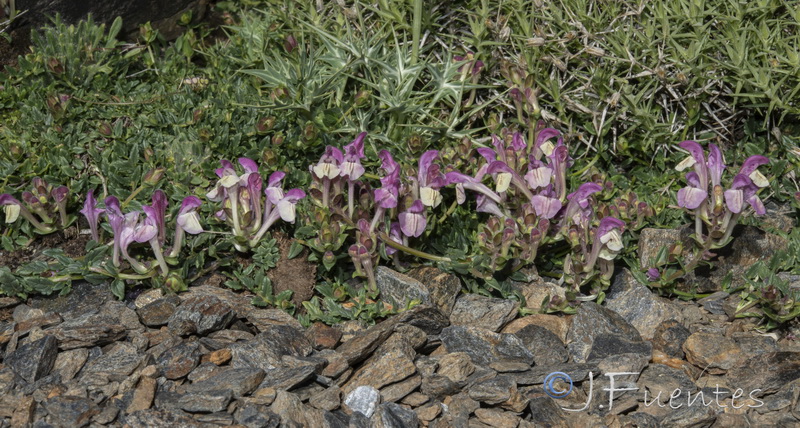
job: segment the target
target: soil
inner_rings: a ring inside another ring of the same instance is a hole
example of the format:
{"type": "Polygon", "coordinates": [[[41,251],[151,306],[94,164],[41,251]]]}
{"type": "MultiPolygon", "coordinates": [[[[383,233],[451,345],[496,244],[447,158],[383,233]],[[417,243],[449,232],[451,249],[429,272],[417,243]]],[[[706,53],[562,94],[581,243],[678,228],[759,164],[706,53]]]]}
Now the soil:
{"type": "Polygon", "coordinates": [[[308,261],[308,250],[304,249],[298,256],[292,259],[288,259],[289,252],[293,239],[288,237],[283,233],[276,233],[272,236],[276,239],[280,252],[280,259],[275,268],[268,270],[267,275],[273,283],[273,291],[276,295],[288,289],[293,291],[292,297],[292,301],[299,311],[303,312],[302,302],[310,300],[313,295],[316,282],[317,268],[317,264],[308,261]]]}
{"type": "Polygon", "coordinates": [[[18,56],[24,54],[30,44],[30,28],[21,28],[10,31],[11,40],[10,42],[4,37],[0,37],[0,71],[4,70],[5,66],[14,67],[17,63],[18,56]]]}
{"type": "Polygon", "coordinates": [[[0,266],[5,266],[14,271],[20,266],[36,259],[45,249],[56,248],[63,250],[68,257],[75,258],[85,255],[85,248],[87,243],[90,239],[90,235],[81,235],[77,233],[77,228],[71,227],[64,231],[60,231],[47,235],[36,238],[28,247],[22,248],[12,252],[0,251],[0,266]]]}

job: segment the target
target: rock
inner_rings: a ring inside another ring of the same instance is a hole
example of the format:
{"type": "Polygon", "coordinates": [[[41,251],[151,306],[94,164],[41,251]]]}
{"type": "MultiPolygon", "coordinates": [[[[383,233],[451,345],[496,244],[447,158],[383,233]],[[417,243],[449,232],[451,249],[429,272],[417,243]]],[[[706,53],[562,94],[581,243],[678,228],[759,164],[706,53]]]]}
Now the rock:
{"type": "Polygon", "coordinates": [[[266,371],[282,365],[281,359],[284,355],[301,356],[308,356],[313,350],[311,343],[305,337],[301,331],[288,326],[273,325],[265,328],[265,331],[259,334],[252,340],[245,342],[238,342],[231,345],[231,366],[238,368],[247,367],[255,367],[266,371]]]}
{"type": "Polygon", "coordinates": [[[277,428],[280,424],[280,416],[277,415],[269,410],[268,406],[253,404],[248,404],[237,408],[234,414],[234,418],[236,422],[248,428],[277,428]]]}
{"type": "Polygon", "coordinates": [[[356,370],[350,379],[343,387],[343,391],[348,394],[359,386],[367,385],[377,389],[389,384],[397,382],[407,378],[416,372],[416,367],[411,359],[401,351],[395,350],[382,353],[377,353],[363,364],[360,368],[356,370]]]}
{"type": "Polygon", "coordinates": [[[37,404],[32,396],[26,396],[18,400],[9,425],[13,427],[30,426],[34,421],[34,413],[36,409],[36,404],[37,404]]]}
{"type": "Polygon", "coordinates": [[[392,384],[391,384],[380,389],[381,399],[382,402],[396,402],[402,399],[413,391],[420,387],[422,381],[422,377],[418,373],[406,379],[392,384]]]}
{"type": "Polygon", "coordinates": [[[567,343],[568,350],[574,361],[579,363],[586,362],[592,349],[596,337],[602,335],[618,335],[620,342],[635,343],[643,343],[640,335],[637,330],[618,314],[593,302],[586,302],[578,308],[577,314],[572,319],[572,324],[568,334],[567,343]]]}
{"type": "Polygon", "coordinates": [[[47,411],[49,415],[48,417],[53,425],[67,427],[80,427],[88,425],[92,417],[100,413],[100,408],[90,399],[81,397],[63,396],[57,396],[43,401],[42,405],[47,411]]]}
{"type": "Polygon", "coordinates": [[[167,324],[171,316],[175,313],[176,309],[180,303],[180,297],[173,295],[155,300],[139,308],[136,312],[141,323],[148,327],[158,327],[167,324]]]}
{"type": "Polygon", "coordinates": [[[457,300],[450,316],[451,324],[484,328],[496,333],[516,316],[519,306],[519,302],[504,299],[492,298],[474,294],[461,295],[457,300]]]}
{"type": "Polygon", "coordinates": [[[125,412],[128,414],[141,410],[145,410],[150,408],[153,402],[155,395],[157,384],[155,379],[147,377],[141,377],[133,395],[133,397],[125,412]]]}
{"type": "MultiPolygon", "coordinates": [[[[59,324],[63,321],[62,317],[56,313],[52,312],[36,317],[28,318],[23,321],[18,321],[15,326],[15,330],[22,336],[29,333],[32,330],[37,328],[42,329],[59,324]]],[[[30,311],[42,311],[38,309],[32,310],[30,311]]]]}
{"type": "Polygon", "coordinates": [[[652,341],[654,349],[661,351],[670,356],[681,359],[684,357],[683,344],[690,335],[689,330],[677,321],[673,319],[662,322],[656,329],[652,341]]]}
{"type": "Polygon", "coordinates": [[[140,366],[144,358],[133,345],[125,342],[113,344],[111,349],[106,353],[97,358],[87,362],[82,373],[103,374],[107,376],[112,376],[117,379],[123,379],[131,374],[136,368],[140,366]]]}
{"type": "Polygon", "coordinates": [[[126,337],[127,331],[125,327],[120,324],[119,320],[112,317],[93,313],[89,311],[79,316],[72,318],[65,316],[65,321],[57,326],[46,329],[45,332],[54,336],[58,341],[59,350],[67,350],[79,348],[89,348],[95,346],[103,346],[114,342],[126,337]]]}
{"type": "Polygon", "coordinates": [[[212,390],[200,392],[183,394],[178,400],[178,406],[183,410],[189,412],[219,412],[225,410],[232,398],[232,394],[231,390],[212,390]]]}
{"type": "Polygon", "coordinates": [[[315,349],[334,349],[342,337],[342,333],[336,329],[319,322],[315,322],[310,328],[306,330],[306,336],[311,342],[315,349]]]}
{"type": "Polygon", "coordinates": [[[442,311],[434,307],[423,305],[418,305],[411,309],[396,315],[384,322],[391,326],[401,324],[407,324],[420,329],[428,335],[437,335],[446,327],[450,325],[449,321],[442,311]]]}
{"type": "Polygon", "coordinates": [[[751,358],[773,353],[778,352],[779,349],[777,343],[773,337],[762,335],[756,335],[752,333],[744,332],[734,333],[733,332],[732,337],[738,346],[739,346],[746,358],[751,358]]]}
{"type": "Polygon", "coordinates": [[[431,305],[439,309],[445,316],[449,317],[451,313],[457,297],[461,291],[462,285],[460,279],[455,275],[446,273],[436,267],[428,266],[424,266],[408,271],[408,276],[417,280],[427,289],[430,294],[431,305]]]}
{"type": "Polygon", "coordinates": [[[688,337],[683,345],[683,349],[689,362],[713,374],[723,373],[728,370],[739,365],[745,357],[741,349],[734,340],[726,337],[708,333],[697,332],[688,337]]]}
{"type": "Polygon", "coordinates": [[[51,312],[59,313],[64,320],[72,320],[90,313],[95,313],[107,303],[114,300],[113,295],[108,292],[108,283],[93,284],[83,281],[74,281],[71,288],[71,292],[65,295],[53,296],[32,296],[29,300],[30,306],[37,309],[41,309],[44,313],[51,312]]]}
{"type": "Polygon", "coordinates": [[[57,355],[53,369],[53,371],[59,373],[62,382],[66,382],[74,378],[77,373],[83,368],[85,363],[88,359],[89,351],[83,347],[75,349],[61,352],[57,355]]]}
{"type": "Polygon", "coordinates": [[[230,349],[224,348],[212,352],[209,356],[209,361],[217,366],[222,365],[227,363],[231,360],[232,356],[230,349]]]}
{"type": "Polygon", "coordinates": [[[274,308],[268,309],[255,308],[248,301],[245,306],[237,309],[244,312],[244,317],[249,322],[254,325],[259,332],[263,332],[269,330],[272,326],[281,325],[288,326],[298,330],[303,330],[302,325],[293,317],[281,309],[274,308]]]}
{"type": "Polygon", "coordinates": [[[433,403],[427,404],[423,406],[417,407],[414,410],[418,417],[420,421],[427,422],[433,421],[442,411],[442,407],[441,403],[433,403]]]}
{"type": "Polygon", "coordinates": [[[701,304],[706,311],[713,314],[718,315],[722,315],[726,314],[724,306],[725,300],[730,296],[729,293],[722,291],[718,291],[697,301],[697,302],[701,304]]]}
{"type": "Polygon", "coordinates": [[[491,427],[498,428],[516,428],[522,418],[512,413],[493,408],[484,408],[475,410],[475,414],[479,421],[491,427]]]}
{"type": "Polygon", "coordinates": [[[167,409],[149,409],[133,412],[125,417],[125,424],[131,428],[190,428],[209,427],[209,425],[200,423],[183,412],[179,410],[167,409]]]}
{"type": "Polygon", "coordinates": [[[358,412],[367,417],[367,418],[371,418],[377,407],[380,397],[379,391],[375,388],[371,386],[359,386],[352,390],[346,397],[343,404],[353,412],[358,412]]]}
{"type": "Polygon", "coordinates": [[[532,324],[530,324],[513,333],[513,334],[519,338],[529,351],[533,354],[536,365],[553,365],[566,362],[569,357],[569,355],[564,344],[556,335],[546,328],[532,324]]]}
{"type": "Polygon", "coordinates": [[[265,371],[255,368],[229,368],[220,370],[220,372],[198,382],[195,382],[185,387],[185,392],[190,393],[217,390],[231,390],[234,397],[238,398],[254,391],[263,380],[265,376],[265,371]]]}
{"type": "Polygon", "coordinates": [[[596,336],[592,345],[591,351],[587,359],[589,361],[601,360],[609,356],[621,354],[634,354],[649,358],[652,352],[652,343],[639,340],[629,340],[629,337],[617,334],[602,334],[596,336]]]}
{"type": "Polygon", "coordinates": [[[395,403],[383,403],[378,408],[376,413],[372,418],[372,423],[375,428],[403,428],[419,426],[419,420],[415,412],[395,403]]]}
{"type": "Polygon", "coordinates": [[[511,377],[505,375],[501,375],[491,379],[477,383],[468,388],[469,397],[476,401],[490,405],[496,405],[508,401],[517,390],[516,384],[511,377]]]}
{"type": "Polygon", "coordinates": [[[344,357],[348,364],[353,365],[365,359],[381,344],[393,333],[393,327],[385,322],[376,325],[362,332],[357,334],[339,346],[336,351],[344,357]]]}
{"type": "Polygon", "coordinates": [[[567,417],[559,405],[550,397],[542,393],[538,393],[530,398],[529,407],[531,414],[531,421],[538,426],[549,426],[554,427],[561,426],[565,426],[564,422],[567,417]]]}
{"type": "Polygon", "coordinates": [[[726,378],[730,379],[730,383],[747,392],[758,390],[752,396],[759,397],[776,392],[784,385],[788,384],[800,378],[800,352],[777,352],[773,354],[767,354],[752,358],[728,370],[726,378]]]}
{"type": "Polygon", "coordinates": [[[556,335],[562,343],[566,341],[571,322],[571,316],[563,316],[544,314],[533,314],[514,320],[501,330],[502,333],[515,333],[529,325],[536,325],[544,328],[556,335]]]}
{"type": "Polygon", "coordinates": [[[439,359],[438,368],[436,373],[449,379],[455,383],[465,382],[469,376],[476,370],[469,355],[464,352],[454,352],[446,355],[439,359]]]}
{"type": "Polygon", "coordinates": [[[52,336],[46,336],[41,339],[35,341],[21,346],[6,357],[3,362],[7,366],[23,379],[28,382],[32,383],[48,375],[53,368],[57,357],[58,348],[56,339],[52,336]]]}
{"type": "Polygon", "coordinates": [[[313,395],[309,400],[309,404],[315,408],[328,411],[332,411],[340,407],[342,393],[341,388],[335,385],[327,388],[320,392],[313,395]]]}
{"type": "Polygon", "coordinates": [[[565,299],[565,288],[554,283],[538,277],[536,280],[528,283],[522,284],[517,287],[525,299],[526,306],[525,307],[533,311],[538,312],[542,309],[543,302],[551,300],[556,297],[560,299],[565,299]]]}
{"type": "Polygon", "coordinates": [[[457,393],[460,389],[460,385],[445,376],[436,374],[434,375],[424,377],[421,384],[421,390],[426,396],[430,397],[439,398],[451,395],[457,393]]]}
{"type": "Polygon", "coordinates": [[[643,339],[649,340],[654,336],[656,328],[661,322],[676,316],[676,311],[669,302],[658,296],[645,286],[637,281],[627,269],[623,269],[622,273],[615,276],[614,283],[608,292],[605,306],[620,315],[634,327],[638,330],[643,339]]]}
{"type": "Polygon", "coordinates": [[[281,426],[291,426],[290,423],[299,424],[298,427],[308,426],[305,414],[307,410],[298,397],[295,395],[285,391],[277,391],[276,397],[270,408],[272,412],[273,412],[280,416],[282,422],[281,426]]]}
{"type": "Polygon", "coordinates": [[[410,277],[383,266],[379,266],[376,270],[376,282],[380,293],[381,299],[392,304],[396,307],[406,307],[412,300],[429,305],[433,303],[428,289],[419,281],[410,277]]]}
{"type": "Polygon", "coordinates": [[[749,428],[753,426],[745,414],[740,414],[722,413],[717,415],[716,419],[711,427],[712,428],[749,428]]]}
{"type": "Polygon", "coordinates": [[[305,365],[299,367],[285,368],[281,367],[265,371],[265,378],[258,388],[274,388],[277,390],[291,390],[315,377],[315,366],[311,365],[305,365]]]}
{"type": "Polygon", "coordinates": [[[223,329],[233,320],[234,313],[230,305],[211,295],[202,295],[189,298],[183,301],[173,314],[169,317],[168,324],[168,328],[175,334],[183,336],[190,334],[206,335],[211,332],[223,329]]]}
{"type": "Polygon", "coordinates": [[[440,337],[448,352],[464,352],[469,355],[475,364],[482,365],[487,365],[494,361],[505,359],[522,361],[529,364],[533,363],[533,355],[527,349],[519,338],[510,334],[501,334],[477,327],[451,326],[442,330],[440,337]]]}
{"type": "Polygon", "coordinates": [[[157,364],[163,375],[168,379],[178,379],[187,375],[199,364],[200,350],[199,344],[195,342],[184,342],[168,349],[157,359],[157,364]]]}

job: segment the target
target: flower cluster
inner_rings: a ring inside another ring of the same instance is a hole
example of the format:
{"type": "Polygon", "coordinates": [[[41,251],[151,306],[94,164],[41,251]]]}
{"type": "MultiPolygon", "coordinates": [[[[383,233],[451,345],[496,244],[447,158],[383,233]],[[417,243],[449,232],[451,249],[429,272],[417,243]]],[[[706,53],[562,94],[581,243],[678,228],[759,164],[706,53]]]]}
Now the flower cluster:
{"type": "Polygon", "coordinates": [[[166,215],[168,203],[165,193],[157,189],[152,196],[152,204],[142,206],[142,211],[131,211],[123,214],[118,197],[108,196],[104,201],[105,208],[100,208],[90,189],[81,212],[88,222],[94,241],[100,242],[100,230],[98,226],[101,214],[104,214],[113,234],[113,244],[112,263],[116,271],[121,268],[123,258],[137,274],[144,277],[151,277],[155,275],[155,270],[159,269],[162,277],[167,277],[169,273],[168,261],[173,261],[178,256],[183,245],[185,233],[196,234],[203,232],[197,210],[202,203],[196,196],[185,197],[177,214],[172,246],[168,251],[164,248],[166,237],[166,215]],[[130,246],[136,243],[148,244],[151,249],[154,260],[142,261],[130,254],[130,246]]]}
{"type": "MultiPolygon", "coordinates": [[[[478,237],[479,245],[488,259],[484,267],[489,274],[506,268],[510,261],[512,271],[534,261],[540,245],[566,239],[572,248],[564,264],[564,280],[572,286],[572,292],[577,293],[581,286],[596,276],[594,272],[599,271],[600,287],[607,284],[612,272],[613,259],[622,248],[621,234],[625,226],[625,222],[606,214],[601,221],[596,212],[597,204],[592,195],[602,190],[602,186],[592,182],[583,184],[574,192],[568,194],[567,171],[572,163],[560,132],[551,128],[539,128],[533,145],[527,144],[520,133],[505,133],[502,137],[492,136],[494,149],[478,147],[477,151],[485,161],[474,177],[455,171],[446,174],[446,182],[456,184],[457,199],[460,204],[465,200],[464,190],[470,190],[477,193],[477,211],[490,213],[494,216],[484,227],[478,237]],[[491,177],[494,184],[494,190],[483,183],[484,177],[491,177]]],[[[592,297],[598,297],[599,288],[592,291],[592,297]]]]}
{"type": "Polygon", "coordinates": [[[219,179],[215,188],[205,195],[210,201],[221,202],[222,208],[215,213],[216,218],[232,227],[235,248],[239,251],[245,252],[256,246],[272,225],[279,219],[293,224],[296,216],[296,204],[306,196],[305,192],[298,188],[284,192],[281,182],[285,176],[285,172],[275,171],[268,178],[266,186],[255,161],[248,158],[239,158],[239,163],[244,170],[244,174],[239,174],[232,163],[226,160],[221,160],[222,167],[214,170],[219,179]]]}
{"type": "Polygon", "coordinates": [[[747,204],[752,207],[757,215],[765,215],[765,208],[758,194],[761,189],[768,186],[768,181],[757,168],[770,162],[765,156],[755,155],[748,158],[727,187],[723,187],[722,178],[726,167],[720,150],[715,144],[709,144],[709,151],[707,160],[702,148],[697,142],[689,140],[679,143],[680,147],[688,151],[690,155],[677,166],[676,170],[681,171],[692,168],[686,175],[687,186],[679,190],[677,194],[678,205],[692,213],[695,218],[695,237],[701,245],[707,245],[709,249],[721,248],[728,243],[732,232],[747,204]],[[707,230],[703,234],[703,224],[707,230]]]}
{"type": "Polygon", "coordinates": [[[41,178],[36,177],[32,179],[32,191],[26,191],[22,193],[22,203],[9,194],[0,194],[0,206],[4,206],[6,223],[13,223],[21,216],[29,222],[37,233],[48,234],[67,227],[71,222],[66,210],[70,190],[65,186],[54,187],[41,178]]]}
{"type": "Polygon", "coordinates": [[[397,248],[420,255],[408,246],[408,239],[421,237],[428,225],[427,210],[440,204],[442,200],[440,190],[446,183],[440,167],[436,162],[439,156],[438,151],[433,150],[425,152],[420,158],[416,172],[404,175],[389,151],[383,150],[378,153],[383,174],[380,180],[380,187],[373,189],[363,178],[365,169],[361,162],[364,157],[364,142],[367,135],[364,131],[342,150],[328,145],[319,161],[310,167],[313,181],[310,192],[318,210],[310,220],[318,226],[317,236],[309,242],[310,247],[323,254],[322,259],[324,267],[330,268],[335,261],[334,252],[340,248],[347,239],[347,230],[355,230],[355,242],[348,247],[348,253],[356,268],[356,275],[366,277],[371,288],[375,288],[374,268],[381,253],[397,258],[397,248]]]}

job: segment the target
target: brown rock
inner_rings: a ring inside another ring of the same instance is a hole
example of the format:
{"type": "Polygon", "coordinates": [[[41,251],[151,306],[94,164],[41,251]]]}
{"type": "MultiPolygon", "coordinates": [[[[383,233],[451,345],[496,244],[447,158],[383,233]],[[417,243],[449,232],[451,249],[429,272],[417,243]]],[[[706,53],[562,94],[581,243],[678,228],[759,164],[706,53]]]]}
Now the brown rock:
{"type": "Polygon", "coordinates": [[[698,332],[693,334],[688,337],[683,345],[683,349],[689,362],[700,368],[707,369],[708,373],[717,374],[722,373],[738,365],[743,361],[744,355],[741,348],[737,345],[735,341],[726,337],[708,333],[702,333],[698,332]]]}
{"type": "Polygon", "coordinates": [[[684,357],[683,346],[684,343],[691,333],[681,324],[677,321],[673,319],[662,322],[657,327],[652,341],[655,350],[659,350],[668,355],[679,359],[684,357]]]}
{"type": "Polygon", "coordinates": [[[389,325],[386,321],[357,334],[339,346],[336,351],[344,356],[348,364],[352,365],[364,360],[381,344],[390,336],[393,331],[394,325],[389,325]]]}
{"type": "Polygon", "coordinates": [[[521,418],[515,414],[497,409],[491,408],[484,408],[475,410],[475,415],[477,416],[478,420],[487,425],[496,428],[516,428],[518,425],[521,418]]]}
{"type": "Polygon", "coordinates": [[[434,420],[440,414],[442,410],[442,406],[440,402],[435,402],[416,408],[415,411],[420,421],[429,422],[434,420]]]}
{"type": "Polygon", "coordinates": [[[73,322],[65,322],[57,326],[46,329],[45,332],[53,335],[58,341],[59,349],[64,350],[68,350],[78,348],[90,348],[94,346],[102,346],[119,340],[123,338],[127,335],[127,330],[115,320],[97,316],[98,317],[81,317],[81,319],[73,322]]]}
{"type": "Polygon", "coordinates": [[[168,379],[177,379],[187,375],[198,365],[200,352],[198,343],[182,343],[165,351],[158,359],[158,363],[163,375],[168,379]]]}
{"type": "Polygon", "coordinates": [[[307,410],[298,397],[294,394],[282,390],[276,392],[276,397],[270,408],[275,413],[280,416],[283,425],[288,426],[292,423],[299,424],[298,426],[309,426],[306,419],[305,414],[307,410]]]}
{"type": "Polygon", "coordinates": [[[338,408],[341,404],[341,397],[342,393],[340,388],[334,385],[322,391],[311,396],[308,403],[315,408],[327,411],[332,411],[338,408]]]}
{"type": "Polygon", "coordinates": [[[408,405],[412,407],[418,407],[429,401],[430,399],[428,396],[420,392],[413,392],[401,400],[401,403],[408,405]]]}
{"type": "Polygon", "coordinates": [[[10,422],[11,427],[23,427],[30,426],[30,424],[34,422],[34,413],[36,409],[36,403],[32,396],[25,396],[18,400],[10,422]]]}
{"type": "Polygon", "coordinates": [[[449,354],[448,354],[439,359],[437,374],[442,375],[457,383],[465,381],[475,370],[475,367],[469,355],[464,352],[454,352],[449,354]]]}
{"type": "Polygon", "coordinates": [[[66,382],[74,378],[77,373],[82,369],[87,360],[90,352],[84,348],[74,349],[60,352],[56,358],[53,370],[61,375],[61,382],[66,382]]]}
{"type": "Polygon", "coordinates": [[[221,365],[225,364],[231,360],[231,351],[227,348],[223,348],[212,352],[209,357],[209,361],[216,365],[221,365]]]}
{"type": "Polygon", "coordinates": [[[397,402],[418,388],[421,384],[422,378],[418,373],[406,379],[392,384],[380,389],[381,398],[381,402],[397,402]]]}
{"type": "Polygon", "coordinates": [[[363,364],[343,387],[346,396],[358,386],[367,385],[379,390],[383,386],[408,378],[416,372],[416,367],[412,360],[398,351],[393,351],[383,354],[376,354],[363,364]]]}
{"type": "Polygon", "coordinates": [[[339,342],[342,336],[341,331],[326,325],[320,322],[315,322],[310,328],[306,330],[306,336],[312,343],[315,349],[334,349],[339,342]]]}
{"type": "Polygon", "coordinates": [[[213,295],[200,295],[184,300],[169,318],[168,323],[168,328],[175,334],[182,336],[192,334],[205,335],[211,332],[223,329],[227,326],[234,317],[234,313],[231,306],[213,295]]]}
{"type": "Polygon", "coordinates": [[[457,297],[461,290],[461,282],[459,278],[452,274],[446,273],[436,267],[424,266],[408,272],[408,276],[422,283],[429,293],[429,298],[433,306],[437,307],[444,314],[449,317],[451,313],[457,297]]]}
{"type": "Polygon", "coordinates": [[[141,377],[133,395],[131,402],[126,411],[129,414],[139,410],[149,409],[152,405],[156,390],[157,384],[156,379],[149,377],[141,377]]]}
{"type": "Polygon", "coordinates": [[[19,322],[15,326],[15,331],[19,332],[20,336],[28,333],[32,329],[36,327],[45,328],[61,323],[63,320],[59,314],[52,312],[40,316],[32,318],[19,322]]]}

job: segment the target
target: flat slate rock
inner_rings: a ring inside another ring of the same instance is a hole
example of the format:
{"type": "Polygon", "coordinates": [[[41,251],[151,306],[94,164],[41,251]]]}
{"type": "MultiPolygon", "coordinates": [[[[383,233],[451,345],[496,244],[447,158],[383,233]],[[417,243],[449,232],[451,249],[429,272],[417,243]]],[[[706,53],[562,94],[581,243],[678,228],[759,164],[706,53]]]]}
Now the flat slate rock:
{"type": "Polygon", "coordinates": [[[451,326],[442,330],[440,338],[448,352],[463,352],[469,355],[475,364],[485,366],[497,360],[516,360],[533,365],[534,359],[533,355],[519,338],[511,334],[496,333],[489,330],[476,327],[456,326],[451,326]]]}
{"type": "Polygon", "coordinates": [[[257,368],[227,368],[220,372],[214,374],[203,380],[185,386],[185,391],[190,393],[214,390],[231,390],[236,398],[246,395],[255,390],[265,377],[265,372],[257,368]]]}
{"type": "Polygon", "coordinates": [[[304,357],[309,355],[314,350],[311,342],[304,336],[303,332],[292,327],[283,325],[266,326],[264,331],[251,340],[230,344],[231,358],[231,366],[236,368],[249,367],[259,368],[265,371],[270,370],[284,365],[282,356],[291,356],[304,357]]]}
{"type": "Polygon", "coordinates": [[[175,311],[169,318],[167,325],[170,330],[175,334],[183,336],[191,334],[205,335],[214,331],[224,329],[234,319],[234,313],[231,306],[215,296],[209,295],[199,295],[188,298],[182,302],[175,311]]]}
{"type": "Polygon", "coordinates": [[[515,318],[519,308],[519,303],[515,301],[504,299],[487,297],[476,294],[467,294],[459,296],[457,300],[450,316],[451,325],[473,326],[487,329],[494,332],[498,332],[501,328],[515,318]]]}
{"type": "Polygon", "coordinates": [[[71,396],[58,396],[45,400],[41,405],[47,410],[49,422],[56,426],[71,427],[82,427],[89,424],[92,417],[100,413],[100,408],[91,400],[87,398],[71,396]]]}
{"type": "Polygon", "coordinates": [[[127,329],[121,324],[119,319],[108,315],[87,312],[74,318],[65,317],[65,321],[58,325],[44,330],[46,334],[52,334],[58,341],[59,349],[66,350],[80,348],[90,348],[96,346],[103,346],[121,340],[127,336],[127,329]]]}
{"type": "Polygon", "coordinates": [[[48,335],[36,341],[21,346],[7,356],[3,362],[7,366],[27,382],[32,383],[48,375],[53,368],[57,357],[58,347],[56,338],[48,335]]]}
{"type": "Polygon", "coordinates": [[[581,363],[586,362],[592,349],[595,338],[601,335],[606,335],[610,334],[617,335],[631,343],[642,342],[642,337],[636,329],[617,313],[607,308],[600,306],[593,302],[585,302],[578,309],[576,315],[572,317],[572,322],[567,339],[567,347],[574,362],[581,363]]]}

